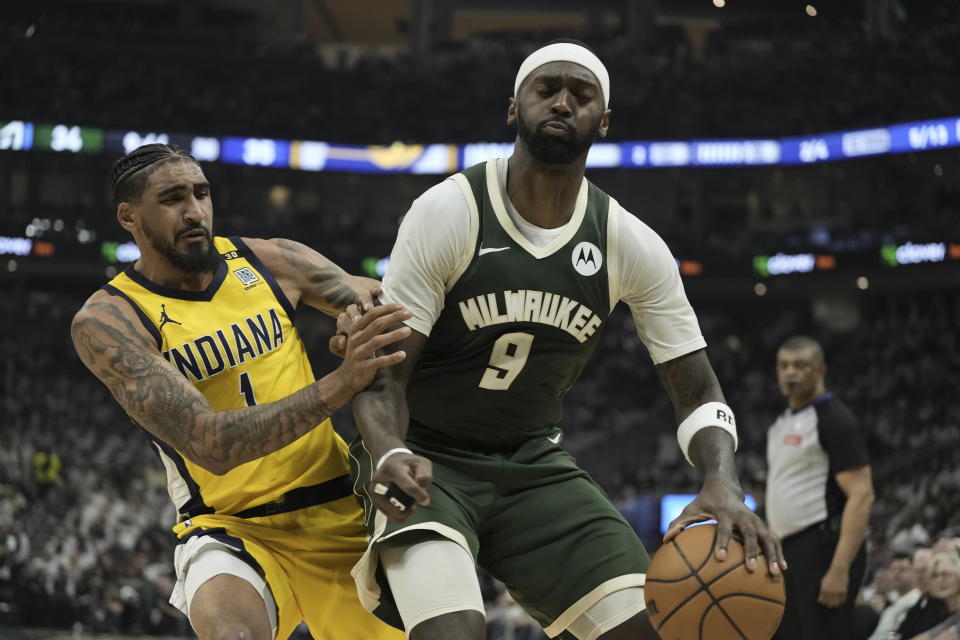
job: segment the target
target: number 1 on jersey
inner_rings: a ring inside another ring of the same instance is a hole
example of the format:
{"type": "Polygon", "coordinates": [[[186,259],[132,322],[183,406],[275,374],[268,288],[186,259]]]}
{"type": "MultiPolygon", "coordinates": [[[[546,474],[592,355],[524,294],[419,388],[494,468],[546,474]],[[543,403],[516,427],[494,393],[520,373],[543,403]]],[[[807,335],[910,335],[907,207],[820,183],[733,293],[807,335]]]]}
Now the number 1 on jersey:
{"type": "Polygon", "coordinates": [[[490,390],[507,390],[526,364],[534,337],[532,334],[521,332],[503,334],[494,344],[488,365],[478,387],[490,390]]]}
{"type": "Polygon", "coordinates": [[[248,371],[240,374],[240,392],[243,396],[247,406],[253,406],[257,405],[256,399],[248,371]]]}

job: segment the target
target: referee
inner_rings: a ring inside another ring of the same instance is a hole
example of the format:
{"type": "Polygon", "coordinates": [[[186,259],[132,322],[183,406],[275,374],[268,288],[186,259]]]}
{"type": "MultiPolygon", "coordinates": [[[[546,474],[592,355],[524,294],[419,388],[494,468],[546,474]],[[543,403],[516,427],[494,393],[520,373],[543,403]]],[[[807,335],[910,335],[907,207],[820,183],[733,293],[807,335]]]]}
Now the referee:
{"type": "Polygon", "coordinates": [[[768,430],[767,457],[766,512],[770,529],[781,538],[784,553],[791,570],[785,573],[787,601],[777,640],[817,640],[854,638],[853,606],[865,571],[864,539],[874,494],[865,440],[850,409],[825,389],[826,366],[821,345],[807,336],[795,336],[784,342],[777,352],[777,379],[788,406],[768,430]]]}

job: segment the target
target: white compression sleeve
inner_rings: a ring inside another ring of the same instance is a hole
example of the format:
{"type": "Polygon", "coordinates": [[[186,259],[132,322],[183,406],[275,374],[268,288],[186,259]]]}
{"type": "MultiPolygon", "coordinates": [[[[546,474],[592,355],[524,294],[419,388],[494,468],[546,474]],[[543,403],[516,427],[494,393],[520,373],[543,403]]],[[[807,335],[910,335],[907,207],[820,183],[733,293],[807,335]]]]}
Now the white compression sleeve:
{"type": "Polygon", "coordinates": [[[408,635],[416,625],[426,620],[448,613],[460,611],[477,611],[484,615],[485,610],[473,558],[465,549],[455,542],[444,539],[435,539],[404,547],[380,546],[379,551],[380,561],[388,580],[394,599],[408,635]]]}
{"type": "Polygon", "coordinates": [[[567,630],[579,640],[596,640],[600,636],[638,614],[645,609],[644,591],[643,587],[630,587],[609,594],[588,609],[571,623],[567,630]]]}

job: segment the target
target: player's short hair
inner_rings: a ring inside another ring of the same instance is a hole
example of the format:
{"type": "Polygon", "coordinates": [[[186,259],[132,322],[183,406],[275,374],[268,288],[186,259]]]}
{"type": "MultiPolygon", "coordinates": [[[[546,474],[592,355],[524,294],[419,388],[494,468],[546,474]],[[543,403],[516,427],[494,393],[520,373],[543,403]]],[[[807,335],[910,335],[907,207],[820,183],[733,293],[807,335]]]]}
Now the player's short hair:
{"type": "Polygon", "coordinates": [[[819,342],[813,338],[803,335],[796,335],[787,339],[781,344],[780,349],[791,350],[809,350],[813,353],[814,359],[821,364],[825,364],[825,358],[823,349],[819,342]]]}
{"type": "Polygon", "coordinates": [[[123,156],[114,163],[111,175],[111,188],[115,209],[121,202],[137,202],[142,195],[150,174],[161,165],[171,161],[191,161],[199,166],[199,162],[188,152],[173,144],[154,143],[141,146],[123,156]]]}

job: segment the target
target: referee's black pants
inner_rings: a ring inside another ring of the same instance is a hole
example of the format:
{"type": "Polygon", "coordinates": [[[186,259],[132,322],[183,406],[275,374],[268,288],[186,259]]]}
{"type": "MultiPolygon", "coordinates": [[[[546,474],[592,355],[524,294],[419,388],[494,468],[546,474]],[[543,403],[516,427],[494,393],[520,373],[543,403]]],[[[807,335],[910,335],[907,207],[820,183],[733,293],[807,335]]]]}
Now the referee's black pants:
{"type": "Polygon", "coordinates": [[[790,570],[784,572],[786,592],[786,604],[783,619],[775,637],[776,640],[855,640],[854,621],[854,604],[863,579],[865,568],[865,545],[861,545],[849,570],[847,601],[839,607],[829,608],[818,603],[820,584],[830,565],[838,540],[837,526],[825,521],[781,540],[782,548],[790,570]]]}

